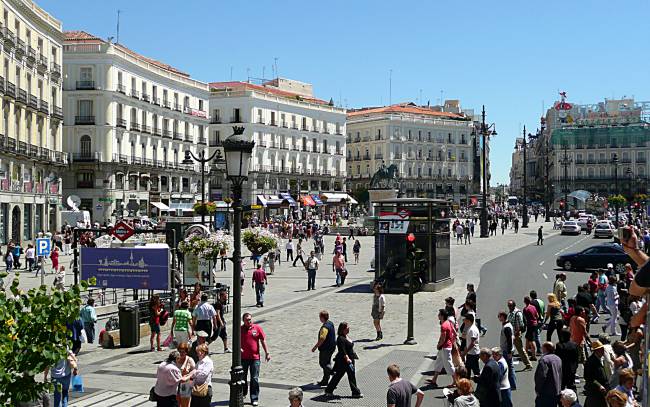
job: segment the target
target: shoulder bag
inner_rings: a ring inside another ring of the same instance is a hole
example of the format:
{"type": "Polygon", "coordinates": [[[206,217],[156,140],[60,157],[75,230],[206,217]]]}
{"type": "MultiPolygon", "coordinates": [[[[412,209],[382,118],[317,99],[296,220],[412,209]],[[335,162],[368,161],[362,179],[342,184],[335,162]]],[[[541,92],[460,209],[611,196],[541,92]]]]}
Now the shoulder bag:
{"type": "Polygon", "coordinates": [[[192,388],[192,396],[200,397],[204,397],[208,395],[209,384],[207,381],[199,385],[195,384],[192,388]]]}

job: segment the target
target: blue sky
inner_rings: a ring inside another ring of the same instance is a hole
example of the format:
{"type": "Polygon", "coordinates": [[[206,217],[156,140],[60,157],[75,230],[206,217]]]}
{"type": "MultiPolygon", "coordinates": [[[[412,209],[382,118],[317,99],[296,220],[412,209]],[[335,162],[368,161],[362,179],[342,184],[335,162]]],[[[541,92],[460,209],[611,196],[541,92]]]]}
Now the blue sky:
{"type": "Polygon", "coordinates": [[[326,1],[284,1],[280,0],[230,1],[124,1],[37,0],[38,4],[62,21],[65,30],[84,30],[104,38],[116,35],[117,10],[121,9],[120,42],[138,52],[177,67],[204,81],[234,80],[246,80],[247,76],[271,78],[275,57],[280,76],[313,83],[316,95],[327,101],[330,97],[348,107],[388,104],[389,95],[388,77],[392,68],[392,102],[415,101],[437,103],[441,97],[461,100],[462,107],[478,109],[485,103],[489,121],[496,123],[498,135],[492,142],[493,185],[508,181],[511,151],[522,124],[534,130],[544,109],[557,99],[558,90],[568,91],[569,100],[576,103],[590,103],[625,95],[650,101],[650,54],[646,45],[650,34],[650,3],[646,0],[519,1],[505,0],[483,1],[446,1],[432,0],[415,2],[330,0],[326,1]]]}

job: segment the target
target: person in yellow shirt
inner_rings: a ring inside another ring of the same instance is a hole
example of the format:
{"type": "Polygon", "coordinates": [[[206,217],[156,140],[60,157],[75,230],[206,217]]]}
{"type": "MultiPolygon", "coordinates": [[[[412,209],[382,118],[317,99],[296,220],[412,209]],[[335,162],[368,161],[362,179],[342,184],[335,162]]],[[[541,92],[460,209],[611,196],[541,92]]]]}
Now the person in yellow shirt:
{"type": "Polygon", "coordinates": [[[323,378],[317,384],[323,387],[327,386],[332,372],[331,358],[336,348],[336,335],[334,325],[329,319],[329,312],[323,309],[319,314],[319,318],[322,324],[319,330],[317,343],[312,347],[311,351],[314,352],[318,349],[319,353],[319,364],[323,371],[323,378]]]}

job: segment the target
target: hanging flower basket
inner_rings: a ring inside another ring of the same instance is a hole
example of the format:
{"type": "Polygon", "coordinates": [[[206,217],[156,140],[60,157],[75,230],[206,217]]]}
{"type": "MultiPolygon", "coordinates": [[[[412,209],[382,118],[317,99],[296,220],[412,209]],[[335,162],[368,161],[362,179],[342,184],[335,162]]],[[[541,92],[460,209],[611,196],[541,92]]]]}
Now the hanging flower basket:
{"type": "Polygon", "coordinates": [[[195,203],[193,206],[193,210],[196,215],[210,215],[215,213],[217,208],[216,204],[213,202],[207,202],[203,203],[199,202],[200,203],[195,203]]]}
{"type": "Polygon", "coordinates": [[[278,247],[279,243],[279,238],[267,230],[260,228],[251,228],[243,231],[242,234],[242,241],[250,251],[254,255],[260,256],[278,247]]]}
{"type": "Polygon", "coordinates": [[[179,251],[184,254],[188,253],[196,255],[198,257],[214,259],[218,257],[219,253],[223,250],[229,250],[233,245],[233,240],[231,236],[221,231],[213,232],[207,238],[197,233],[189,236],[179,243],[179,251]]]}

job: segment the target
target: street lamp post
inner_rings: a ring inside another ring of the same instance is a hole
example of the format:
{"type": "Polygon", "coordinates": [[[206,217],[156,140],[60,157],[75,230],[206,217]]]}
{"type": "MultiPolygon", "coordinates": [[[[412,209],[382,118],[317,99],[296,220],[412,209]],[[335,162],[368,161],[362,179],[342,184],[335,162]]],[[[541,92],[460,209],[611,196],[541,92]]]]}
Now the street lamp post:
{"type": "Polygon", "coordinates": [[[233,200],[232,204],[233,212],[233,236],[234,244],[232,260],[233,264],[233,280],[232,284],[233,292],[232,334],[233,338],[232,346],[233,350],[232,357],[229,406],[234,407],[243,407],[243,403],[245,380],[245,373],[241,361],[241,286],[240,282],[241,264],[241,232],[242,204],[241,199],[243,182],[247,180],[252,151],[255,145],[253,141],[246,140],[243,134],[244,127],[233,126],[233,135],[223,140],[223,146],[226,164],[227,179],[232,182],[233,200]]]}
{"type": "Polygon", "coordinates": [[[480,221],[480,237],[485,238],[489,237],[488,223],[487,198],[488,181],[487,176],[487,158],[486,156],[487,140],[490,136],[496,136],[497,134],[494,123],[487,125],[485,121],[486,116],[485,107],[483,104],[481,117],[482,117],[481,123],[473,129],[472,134],[475,137],[479,135],[482,136],[482,141],[483,145],[482,152],[482,170],[483,174],[482,197],[482,207],[480,221]]]}
{"type": "MultiPolygon", "coordinates": [[[[201,165],[201,201],[204,206],[205,204],[205,164],[211,162],[215,157],[219,158],[220,152],[219,150],[215,150],[207,159],[205,156],[205,150],[202,150],[198,156],[194,155],[190,150],[185,150],[185,157],[182,163],[187,165],[191,165],[195,161],[201,165]]],[[[205,207],[201,214],[201,224],[203,225],[205,222],[205,207]]]]}
{"type": "MultiPolygon", "coordinates": [[[[617,195],[619,194],[618,185],[618,165],[619,161],[618,156],[615,152],[612,156],[611,163],[614,167],[615,192],[616,196],[617,195]]],[[[617,200],[615,203],[615,215],[616,227],[619,227],[619,206],[617,200]]]]}
{"type": "Polygon", "coordinates": [[[521,228],[528,228],[528,219],[527,196],[527,153],[526,155],[527,149],[526,128],[524,124],[523,131],[523,198],[522,219],[522,223],[521,228]]]}
{"type": "Polygon", "coordinates": [[[632,225],[632,210],[631,208],[633,197],[632,187],[633,173],[632,169],[629,166],[626,171],[626,173],[629,179],[629,189],[628,210],[628,225],[632,225]]]}
{"type": "MultiPolygon", "coordinates": [[[[563,210],[568,211],[569,207],[568,202],[568,196],[569,188],[568,183],[569,179],[568,174],[568,167],[571,162],[571,157],[567,155],[567,151],[568,145],[565,143],[563,147],[564,151],[563,156],[560,160],[560,164],[562,164],[564,169],[564,204],[565,206],[563,210]]],[[[562,217],[563,218],[565,217],[563,212],[562,217]]]]}

